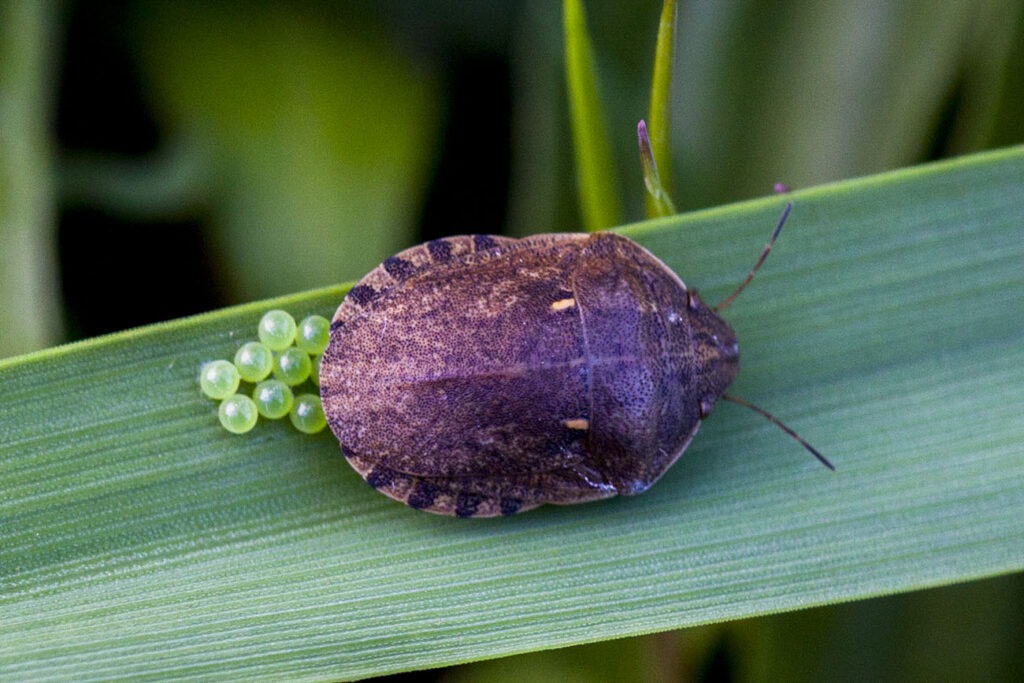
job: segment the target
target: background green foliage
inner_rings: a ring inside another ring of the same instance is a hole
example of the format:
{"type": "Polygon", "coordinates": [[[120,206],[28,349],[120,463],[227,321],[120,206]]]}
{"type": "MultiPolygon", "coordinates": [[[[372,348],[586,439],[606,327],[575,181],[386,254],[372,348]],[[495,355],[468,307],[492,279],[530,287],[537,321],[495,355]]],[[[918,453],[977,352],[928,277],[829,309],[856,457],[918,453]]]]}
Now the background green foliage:
{"type": "MultiPolygon", "coordinates": [[[[529,232],[580,228],[563,60],[562,7],[554,2],[357,2],[225,3],[128,1],[121,3],[0,0],[0,355],[9,356],[86,336],[352,279],[399,246],[446,232],[529,232]]],[[[799,188],[1024,141],[1024,4],[1014,0],[947,1],[761,3],[752,1],[680,4],[672,109],[673,198],[681,211],[767,194],[777,180],[799,188]]],[[[453,673],[465,681],[509,674],[543,680],[572,678],[586,660],[606,663],[587,676],[675,680],[685,674],[761,679],[958,676],[1020,678],[1024,605],[1019,575],[1002,579],[653,637],[503,660],[453,673]]],[[[636,150],[635,122],[646,115],[661,3],[586,2],[585,6],[622,206],[630,220],[643,216],[644,196],[636,150]]],[[[25,541],[43,563],[86,554],[65,524],[71,508],[48,511],[47,534],[25,541]]],[[[119,473],[85,467],[119,443],[118,416],[113,414],[82,452],[82,487],[113,485],[119,473]]],[[[186,523],[176,558],[203,551],[204,509],[193,499],[168,524],[186,523]]],[[[720,292],[733,272],[701,265],[709,250],[677,264],[709,275],[720,292]]],[[[957,234],[966,253],[1000,255],[998,240],[974,242],[970,224],[957,234]]],[[[977,274],[978,300],[950,299],[949,306],[974,306],[1021,293],[989,289],[977,274]]],[[[713,253],[746,263],[750,230],[713,253]]],[[[116,527],[106,537],[83,540],[97,556],[123,548],[116,527]]],[[[322,519],[281,519],[278,533],[306,534],[322,519]]],[[[942,370],[946,351],[924,338],[925,369],[942,370]]],[[[102,387],[118,389],[115,365],[81,401],[103,402],[102,387]]],[[[796,379],[767,368],[760,379],[786,393],[796,379]]],[[[953,239],[942,265],[950,281],[962,277],[953,239]]],[[[744,330],[767,358],[781,337],[744,330]]],[[[276,453],[245,471],[256,480],[287,458],[276,453]]],[[[855,237],[823,226],[818,237],[840,246],[855,237]]],[[[329,313],[341,292],[317,294],[315,312],[329,313]]],[[[833,409],[868,412],[884,424],[886,412],[853,402],[833,409]]],[[[4,402],[0,424],[7,448],[14,412],[4,402]]],[[[902,397],[861,396],[895,413],[902,397]]],[[[300,469],[321,468],[318,456],[299,449],[300,469]]],[[[794,247],[772,257],[794,259],[799,270],[800,253],[794,247]]],[[[819,322],[845,331],[842,305],[835,320],[819,322]]],[[[878,270],[879,297],[893,274],[878,270]]],[[[212,463],[207,487],[224,478],[212,463]]],[[[169,384],[157,388],[170,394],[191,388],[169,384]]],[[[895,207],[916,198],[886,195],[895,207]]],[[[0,517],[7,532],[20,520],[0,517]]],[[[166,423],[167,439],[183,425],[166,423]]]]}

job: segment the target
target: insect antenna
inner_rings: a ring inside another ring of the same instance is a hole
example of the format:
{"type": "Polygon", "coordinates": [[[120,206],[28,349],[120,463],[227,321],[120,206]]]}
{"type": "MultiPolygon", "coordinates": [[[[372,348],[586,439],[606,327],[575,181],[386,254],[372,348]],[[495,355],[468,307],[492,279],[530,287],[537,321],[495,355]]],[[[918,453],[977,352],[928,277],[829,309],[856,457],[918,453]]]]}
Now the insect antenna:
{"type": "Polygon", "coordinates": [[[764,248],[757,261],[745,279],[732,294],[715,306],[712,310],[717,313],[730,305],[751,281],[757,271],[766,259],[790,214],[793,207],[792,202],[788,202],[769,241],[764,248]]]}
{"type": "Polygon", "coordinates": [[[722,394],[721,398],[746,407],[760,414],[785,432],[797,441],[824,465],[831,470],[835,472],[835,468],[829,460],[794,431],[769,412],[743,399],[726,394],[722,394]]]}

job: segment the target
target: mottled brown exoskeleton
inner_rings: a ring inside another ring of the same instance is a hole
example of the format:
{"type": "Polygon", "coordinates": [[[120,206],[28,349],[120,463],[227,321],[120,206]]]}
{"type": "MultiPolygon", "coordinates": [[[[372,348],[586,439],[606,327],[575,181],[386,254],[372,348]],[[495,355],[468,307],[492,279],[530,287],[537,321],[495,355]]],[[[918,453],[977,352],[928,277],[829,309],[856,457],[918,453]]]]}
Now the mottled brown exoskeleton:
{"type": "Polygon", "coordinates": [[[643,247],[619,235],[607,232],[590,234],[547,234],[518,239],[480,235],[439,239],[393,255],[353,287],[336,312],[320,370],[321,394],[325,415],[350,464],[377,490],[414,508],[462,517],[508,515],[547,503],[569,504],[644,492],[675,462],[738,372],[739,351],[734,331],[665,265],[643,247]]]}

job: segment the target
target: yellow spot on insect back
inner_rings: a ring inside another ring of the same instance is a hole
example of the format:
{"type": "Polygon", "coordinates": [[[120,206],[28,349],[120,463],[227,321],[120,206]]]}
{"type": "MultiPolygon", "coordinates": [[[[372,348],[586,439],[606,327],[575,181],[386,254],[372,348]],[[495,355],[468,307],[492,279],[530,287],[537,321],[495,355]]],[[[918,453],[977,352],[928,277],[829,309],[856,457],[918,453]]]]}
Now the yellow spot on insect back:
{"type": "Polygon", "coordinates": [[[577,301],[573,298],[564,298],[566,299],[561,299],[554,302],[550,305],[550,310],[553,312],[559,312],[575,306],[577,301]]]}
{"type": "Polygon", "coordinates": [[[567,428],[577,430],[587,430],[589,427],[589,421],[584,418],[567,419],[563,423],[567,428]]]}

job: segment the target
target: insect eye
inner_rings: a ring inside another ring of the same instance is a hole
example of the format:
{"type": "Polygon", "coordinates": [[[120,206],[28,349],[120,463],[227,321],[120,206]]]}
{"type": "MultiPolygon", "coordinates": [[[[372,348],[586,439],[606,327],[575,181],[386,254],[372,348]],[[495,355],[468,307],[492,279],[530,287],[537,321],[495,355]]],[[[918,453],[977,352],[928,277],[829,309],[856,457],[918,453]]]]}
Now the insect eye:
{"type": "Polygon", "coordinates": [[[707,418],[711,413],[714,406],[714,402],[705,399],[700,401],[700,417],[702,420],[707,418]]]}

